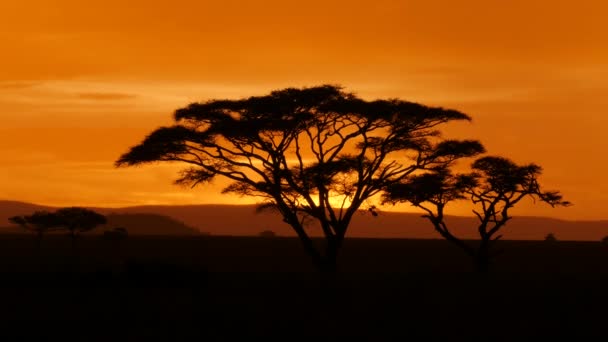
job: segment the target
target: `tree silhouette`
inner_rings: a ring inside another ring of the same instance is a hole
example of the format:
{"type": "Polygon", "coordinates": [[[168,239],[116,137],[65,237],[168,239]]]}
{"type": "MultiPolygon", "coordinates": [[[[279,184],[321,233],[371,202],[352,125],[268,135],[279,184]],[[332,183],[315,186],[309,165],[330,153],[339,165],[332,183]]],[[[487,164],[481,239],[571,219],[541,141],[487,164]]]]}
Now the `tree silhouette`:
{"type": "Polygon", "coordinates": [[[78,233],[91,230],[98,226],[106,223],[106,217],[88,209],[77,207],[61,208],[54,212],[42,211],[38,211],[30,215],[9,217],[9,221],[22,227],[26,230],[37,234],[37,249],[40,250],[41,242],[44,233],[54,231],[67,230],[72,240],[72,252],[75,248],[75,240],[78,233]]]}
{"type": "Polygon", "coordinates": [[[67,229],[71,237],[74,238],[80,233],[89,231],[100,225],[107,223],[105,216],[89,209],[78,207],[59,208],[55,213],[61,225],[66,229],[67,229]]]}
{"type": "Polygon", "coordinates": [[[92,210],[79,207],[69,207],[58,209],[54,214],[57,218],[59,225],[68,231],[72,242],[72,250],[74,253],[76,240],[78,234],[89,231],[107,222],[106,217],[92,210]]]}
{"type": "Polygon", "coordinates": [[[63,229],[60,221],[56,214],[46,211],[37,211],[30,215],[15,216],[8,219],[11,223],[18,225],[27,231],[34,233],[36,236],[36,249],[39,254],[40,252],[43,235],[48,232],[63,229]]]}
{"type": "Polygon", "coordinates": [[[556,236],[552,233],[549,233],[545,236],[544,241],[552,243],[556,242],[557,240],[556,236]]]}
{"type": "Polygon", "coordinates": [[[275,232],[272,230],[262,230],[258,235],[259,237],[266,238],[274,238],[277,236],[275,232]]]}
{"type": "Polygon", "coordinates": [[[117,166],[126,166],[163,161],[189,164],[175,183],[193,186],[210,181],[219,176],[232,181],[222,192],[257,197],[262,200],[262,206],[273,207],[294,230],[316,266],[322,270],[335,271],[338,253],[351,220],[359,208],[389,185],[408,177],[418,170],[447,165],[460,157],[475,154],[483,149],[477,141],[440,141],[436,127],[453,120],[471,120],[468,116],[458,111],[426,106],[400,100],[384,100],[366,101],[335,86],[325,85],[316,87],[273,91],[269,95],[238,100],[212,100],[202,103],[194,103],[175,112],[175,126],[159,128],[146,137],[142,143],[133,147],[116,162],[117,166]],[[306,229],[306,223],[315,221],[319,225],[325,237],[323,247],[314,243],[306,229]]]}
{"type": "Polygon", "coordinates": [[[486,156],[473,161],[471,173],[453,175],[448,168],[438,168],[435,172],[416,176],[401,182],[388,186],[385,201],[394,203],[407,202],[426,211],[425,217],[431,222],[434,228],[441,236],[462,248],[469,255],[474,259],[477,271],[486,272],[489,266],[491,244],[502,237],[498,233],[511,218],[508,211],[526,197],[545,202],[553,207],[570,205],[558,191],[542,191],[538,181],[542,168],[536,164],[518,165],[508,159],[502,157],[486,156]],[[480,237],[479,243],[475,245],[469,244],[453,234],[445,221],[444,210],[449,203],[468,198],[474,207],[473,212],[478,219],[477,231],[480,237]]]}

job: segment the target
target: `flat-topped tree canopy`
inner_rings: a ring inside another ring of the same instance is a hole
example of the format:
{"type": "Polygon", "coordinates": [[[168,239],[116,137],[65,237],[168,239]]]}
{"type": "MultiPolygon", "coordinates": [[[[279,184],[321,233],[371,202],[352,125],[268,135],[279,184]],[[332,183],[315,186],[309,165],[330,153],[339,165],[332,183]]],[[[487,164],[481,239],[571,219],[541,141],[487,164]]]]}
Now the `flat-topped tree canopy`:
{"type": "Polygon", "coordinates": [[[289,88],[272,92],[268,95],[251,97],[237,100],[214,100],[191,104],[176,111],[174,117],[176,124],[170,127],[161,127],[146,137],[142,143],[132,148],[117,161],[117,166],[141,164],[160,161],[174,161],[189,164],[176,182],[193,186],[210,181],[218,176],[233,180],[223,191],[258,197],[265,203],[274,205],[302,239],[309,240],[303,225],[304,216],[318,221],[329,242],[341,241],[354,214],[366,200],[380,193],[386,185],[399,181],[419,170],[448,165],[458,158],[474,155],[484,150],[478,141],[441,140],[437,127],[452,120],[470,120],[469,116],[459,111],[427,106],[397,99],[367,101],[332,84],[307,88],[289,88]]]}
{"type": "Polygon", "coordinates": [[[53,212],[45,211],[37,211],[30,215],[16,216],[8,219],[11,223],[19,225],[29,231],[40,233],[61,230],[68,230],[73,235],[79,232],[86,232],[106,223],[106,217],[92,210],[79,207],[68,207],[61,208],[53,212]]]}
{"type": "Polygon", "coordinates": [[[9,222],[20,226],[24,229],[31,232],[42,234],[50,231],[62,229],[61,221],[54,213],[47,211],[41,210],[43,211],[37,211],[29,215],[15,216],[9,218],[9,222]]]}
{"type": "Polygon", "coordinates": [[[73,235],[79,232],[86,232],[95,229],[96,227],[107,223],[106,217],[92,210],[79,207],[67,207],[56,210],[55,214],[59,219],[64,227],[73,235]]]}

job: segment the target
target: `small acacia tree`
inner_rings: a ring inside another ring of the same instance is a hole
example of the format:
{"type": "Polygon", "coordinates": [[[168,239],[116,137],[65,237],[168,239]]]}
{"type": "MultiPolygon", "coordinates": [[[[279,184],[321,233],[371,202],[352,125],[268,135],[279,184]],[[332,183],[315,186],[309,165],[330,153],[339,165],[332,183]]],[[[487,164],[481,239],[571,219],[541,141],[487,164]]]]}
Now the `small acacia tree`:
{"type": "Polygon", "coordinates": [[[426,211],[425,217],[431,222],[434,228],[440,235],[463,249],[475,262],[476,269],[481,272],[487,272],[491,258],[490,251],[491,244],[502,237],[499,232],[511,218],[508,211],[526,197],[545,202],[553,207],[570,205],[558,191],[542,191],[538,179],[542,170],[537,164],[519,165],[503,157],[486,156],[473,161],[471,173],[454,175],[446,168],[440,168],[431,173],[419,175],[388,186],[385,195],[385,201],[394,203],[407,202],[426,211]],[[479,244],[470,244],[453,234],[445,220],[444,211],[447,205],[458,200],[469,200],[474,207],[473,212],[478,219],[477,229],[480,239],[479,244]]]}
{"type": "Polygon", "coordinates": [[[43,235],[48,232],[62,229],[61,222],[55,213],[44,211],[37,211],[30,215],[15,216],[9,218],[9,222],[18,225],[27,231],[35,234],[37,238],[36,241],[36,247],[39,252],[41,246],[43,235]]]}
{"type": "Polygon", "coordinates": [[[261,198],[263,206],[273,207],[294,230],[316,266],[323,270],[335,271],[337,255],[351,221],[358,209],[387,186],[410,176],[416,170],[447,165],[460,157],[473,155],[483,149],[477,141],[440,141],[436,127],[453,120],[471,120],[468,116],[458,111],[424,106],[419,104],[397,100],[365,101],[334,86],[325,86],[297,89],[291,88],[272,92],[268,95],[237,100],[213,100],[203,103],[194,103],[175,112],[175,126],[162,127],[149,134],[142,143],[133,147],[117,161],[117,167],[155,162],[178,162],[190,165],[176,182],[193,186],[210,181],[218,176],[233,181],[222,192],[261,198]],[[316,245],[305,228],[306,222],[317,222],[326,238],[323,246],[316,245]]]}
{"type": "Polygon", "coordinates": [[[55,214],[63,227],[67,229],[71,237],[74,238],[80,233],[86,232],[92,230],[98,226],[107,223],[106,217],[92,210],[79,207],[70,207],[66,208],[62,208],[56,211],[55,214]]]}
{"type": "Polygon", "coordinates": [[[54,213],[56,216],[61,226],[68,231],[72,241],[72,248],[74,251],[76,238],[78,234],[92,230],[98,226],[106,223],[107,221],[105,216],[89,209],[78,207],[69,207],[65,208],[61,208],[54,213]]]}

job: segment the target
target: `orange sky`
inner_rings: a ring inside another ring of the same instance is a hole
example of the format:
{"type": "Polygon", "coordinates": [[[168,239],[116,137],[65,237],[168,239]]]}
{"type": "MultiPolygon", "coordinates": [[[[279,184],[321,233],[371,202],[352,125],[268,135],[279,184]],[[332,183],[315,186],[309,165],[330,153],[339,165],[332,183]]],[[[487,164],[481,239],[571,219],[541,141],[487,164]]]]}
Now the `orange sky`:
{"type": "Polygon", "coordinates": [[[221,184],[193,190],[173,186],[174,166],[114,169],[112,162],[153,128],[169,122],[173,110],[192,101],[221,97],[260,95],[281,87],[338,83],[366,98],[393,97],[459,109],[474,117],[473,124],[457,124],[447,130],[450,136],[480,138],[491,153],[508,156],[519,162],[537,162],[545,168],[544,185],[561,190],[576,206],[552,210],[541,205],[521,207],[516,213],[575,219],[608,218],[608,182],[604,181],[608,166],[608,156],[605,152],[608,121],[608,2],[598,1],[446,1],[328,1],[230,1],[126,1],[24,0],[0,2],[0,118],[0,198],[56,205],[78,205],[117,206],[159,203],[233,203],[235,199],[217,194],[221,184]]]}

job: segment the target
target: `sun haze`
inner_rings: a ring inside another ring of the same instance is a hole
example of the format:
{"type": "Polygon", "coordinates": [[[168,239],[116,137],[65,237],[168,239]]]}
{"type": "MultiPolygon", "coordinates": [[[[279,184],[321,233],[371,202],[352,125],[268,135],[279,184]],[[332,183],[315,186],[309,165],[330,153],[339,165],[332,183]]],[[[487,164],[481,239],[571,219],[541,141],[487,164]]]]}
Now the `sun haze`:
{"type": "Polygon", "coordinates": [[[0,81],[0,155],[0,198],[56,205],[125,206],[130,205],[253,202],[219,194],[221,182],[197,190],[172,186],[179,165],[165,165],[115,170],[112,162],[156,127],[170,123],[172,111],[194,101],[262,95],[281,87],[339,84],[365,98],[394,98],[457,109],[473,116],[473,122],[446,127],[445,136],[480,139],[492,154],[504,155],[519,163],[534,162],[544,166],[543,183],[547,189],[559,189],[575,206],[551,210],[540,205],[520,207],[518,213],[574,219],[607,219],[604,209],[608,201],[608,184],[602,180],[608,166],[605,137],[608,120],[608,23],[608,5],[603,1],[513,1],[494,3],[479,0],[449,1],[318,1],[295,2],[272,0],[232,1],[126,1],[25,0],[0,3],[0,41],[2,45],[0,81]]]}

